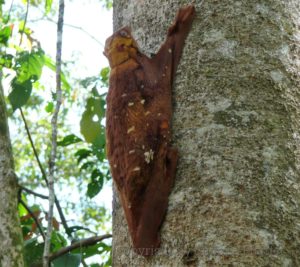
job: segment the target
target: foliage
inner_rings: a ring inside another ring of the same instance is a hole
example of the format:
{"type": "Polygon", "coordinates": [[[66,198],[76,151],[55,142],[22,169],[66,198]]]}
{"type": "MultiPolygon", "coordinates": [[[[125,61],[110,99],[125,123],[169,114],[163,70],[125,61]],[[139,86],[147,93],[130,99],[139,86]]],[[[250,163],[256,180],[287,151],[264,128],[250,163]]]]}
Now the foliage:
{"type": "MultiPolygon", "coordinates": [[[[92,199],[96,197],[111,178],[105,155],[105,128],[103,122],[105,115],[105,93],[99,93],[102,88],[106,88],[108,84],[109,68],[102,69],[99,76],[88,77],[82,80],[77,80],[71,77],[65,63],[61,75],[64,103],[63,110],[60,115],[60,122],[67,121],[71,111],[74,107],[83,110],[80,121],[81,138],[79,133],[73,133],[71,127],[65,123],[59,123],[58,155],[56,160],[57,174],[60,178],[57,184],[57,198],[61,200],[63,213],[66,218],[70,215],[74,218],[75,214],[79,219],[67,220],[67,225],[63,224],[61,216],[57,212],[52,220],[54,228],[51,239],[51,253],[70,245],[74,241],[93,235],[99,231],[106,232],[110,230],[108,223],[110,216],[105,208],[98,206],[92,199]],[[73,97],[75,87],[81,88],[81,97],[86,99],[84,108],[80,98],[73,97]],[[73,192],[77,193],[81,204],[70,197],[73,192]]],[[[2,12],[1,6],[5,1],[0,0],[0,71],[4,71],[6,83],[10,85],[10,91],[8,95],[10,119],[17,131],[12,131],[16,170],[21,184],[28,189],[45,193],[46,183],[41,167],[46,173],[49,154],[51,126],[49,122],[55,106],[56,97],[48,83],[43,83],[45,69],[55,74],[56,66],[54,60],[43,50],[38,41],[34,39],[32,30],[26,26],[26,20],[19,18],[20,14],[11,12],[2,12]],[[33,151],[26,132],[24,122],[17,111],[21,109],[23,113],[40,161],[39,165],[33,151]]],[[[43,241],[42,232],[45,232],[48,218],[45,199],[42,199],[23,189],[20,197],[19,212],[24,240],[25,261],[29,267],[41,262],[43,251],[43,241]]],[[[89,266],[111,266],[111,244],[104,241],[90,246],[80,248],[65,254],[52,261],[53,267],[68,266],[77,266],[86,259],[99,254],[103,262],[99,264],[93,264],[89,266]]],[[[28,3],[30,8],[34,7],[39,8],[43,7],[45,15],[55,14],[55,8],[52,0],[23,0],[23,9],[28,3]]],[[[112,2],[108,0],[103,0],[107,8],[112,7],[112,2]]]]}

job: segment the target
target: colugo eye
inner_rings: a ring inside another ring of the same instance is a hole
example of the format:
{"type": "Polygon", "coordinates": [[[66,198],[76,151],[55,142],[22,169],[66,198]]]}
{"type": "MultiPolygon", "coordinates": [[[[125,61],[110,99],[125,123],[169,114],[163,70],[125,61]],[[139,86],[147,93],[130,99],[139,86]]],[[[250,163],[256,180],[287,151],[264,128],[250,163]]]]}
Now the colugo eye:
{"type": "Polygon", "coordinates": [[[119,32],[120,36],[125,37],[129,37],[129,35],[127,31],[123,30],[122,30],[119,32]]]}

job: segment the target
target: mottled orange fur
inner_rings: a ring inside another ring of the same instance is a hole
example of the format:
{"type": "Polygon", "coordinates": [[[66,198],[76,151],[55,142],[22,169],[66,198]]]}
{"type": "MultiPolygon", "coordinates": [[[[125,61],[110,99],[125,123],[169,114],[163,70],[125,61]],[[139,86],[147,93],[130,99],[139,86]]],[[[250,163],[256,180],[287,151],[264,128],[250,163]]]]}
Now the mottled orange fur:
{"type": "Polygon", "coordinates": [[[171,131],[170,127],[172,111],[171,91],[173,78],[179,61],[186,37],[190,29],[195,13],[195,6],[189,6],[179,10],[174,23],[169,29],[167,39],[153,58],[149,58],[140,52],[136,43],[128,27],[124,27],[107,39],[104,53],[109,60],[111,68],[110,82],[107,100],[106,128],[107,142],[107,153],[113,178],[116,184],[125,214],[133,244],[136,252],[144,256],[151,256],[160,245],[160,238],[159,231],[166,213],[168,202],[168,198],[174,182],[178,155],[176,149],[171,147],[171,131]]]}

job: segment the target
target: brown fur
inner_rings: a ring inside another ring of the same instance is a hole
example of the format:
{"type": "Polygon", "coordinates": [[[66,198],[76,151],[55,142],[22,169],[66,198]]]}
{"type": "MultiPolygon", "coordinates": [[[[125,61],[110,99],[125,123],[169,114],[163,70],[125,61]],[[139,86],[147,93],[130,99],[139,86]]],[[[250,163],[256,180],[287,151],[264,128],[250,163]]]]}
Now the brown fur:
{"type": "Polygon", "coordinates": [[[165,216],[168,204],[168,198],[174,182],[178,155],[177,149],[170,147],[171,137],[171,129],[170,129],[172,110],[171,91],[174,75],[179,62],[185,39],[190,29],[195,11],[192,5],[179,10],[174,23],[169,29],[167,38],[156,55],[151,59],[140,52],[130,32],[130,28],[125,27],[116,32],[107,40],[104,54],[108,57],[111,67],[110,85],[107,100],[107,114],[106,129],[107,141],[107,154],[111,168],[112,175],[117,187],[124,210],[133,244],[136,252],[144,256],[151,256],[160,245],[160,237],[159,232],[165,216]]]}

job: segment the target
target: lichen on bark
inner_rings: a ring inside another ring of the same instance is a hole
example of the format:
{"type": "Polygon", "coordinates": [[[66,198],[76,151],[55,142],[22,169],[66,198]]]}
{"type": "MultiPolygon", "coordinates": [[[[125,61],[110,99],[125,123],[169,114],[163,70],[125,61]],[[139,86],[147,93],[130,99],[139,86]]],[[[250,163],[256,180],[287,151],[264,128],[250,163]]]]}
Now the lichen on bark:
{"type": "MultiPolygon", "coordinates": [[[[173,141],[180,152],[180,157],[176,181],[169,203],[168,213],[162,229],[162,246],[156,256],[146,261],[132,252],[125,219],[116,198],[114,207],[114,220],[113,261],[115,266],[266,266],[300,266],[300,260],[300,211],[300,96],[299,92],[300,74],[300,3],[296,0],[238,1],[232,0],[226,1],[204,0],[202,5],[196,0],[197,16],[185,47],[174,85],[173,141]]],[[[149,54],[155,52],[164,39],[167,28],[179,7],[191,1],[178,1],[116,0],[114,4],[114,29],[126,25],[130,26],[142,50],[149,54]]]]}

